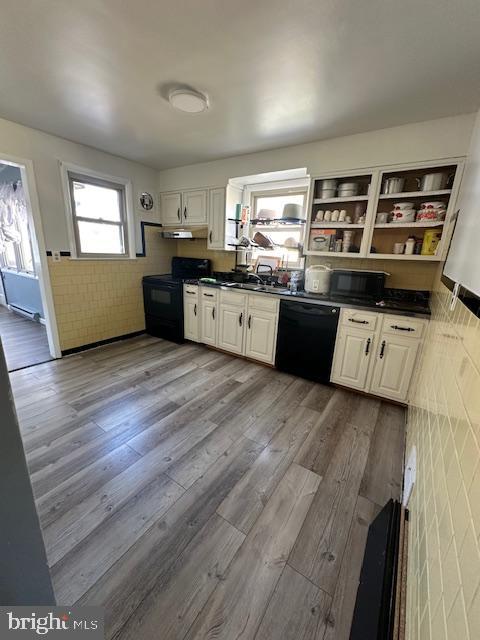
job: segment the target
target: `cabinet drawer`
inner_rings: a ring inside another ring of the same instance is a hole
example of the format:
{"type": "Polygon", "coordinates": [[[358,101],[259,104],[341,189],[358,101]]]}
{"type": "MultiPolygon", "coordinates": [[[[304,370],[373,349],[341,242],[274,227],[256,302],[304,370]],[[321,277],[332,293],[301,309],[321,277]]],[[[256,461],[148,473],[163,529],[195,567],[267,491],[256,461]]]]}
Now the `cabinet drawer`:
{"type": "Polygon", "coordinates": [[[374,330],[377,328],[379,319],[379,314],[371,312],[367,312],[353,309],[342,309],[341,316],[341,324],[346,327],[354,327],[360,329],[374,330]]]}
{"type": "Polygon", "coordinates": [[[231,291],[220,291],[220,303],[232,306],[237,306],[242,307],[245,305],[247,298],[247,294],[239,293],[231,291]]]}
{"type": "Polygon", "coordinates": [[[249,309],[256,309],[264,311],[276,313],[278,311],[279,303],[279,299],[269,295],[268,296],[262,295],[250,294],[248,299],[248,303],[249,309]]]}
{"type": "Polygon", "coordinates": [[[207,301],[215,302],[216,301],[218,292],[214,289],[209,287],[201,287],[200,290],[200,294],[202,298],[203,300],[203,298],[207,301]]]}
{"type": "Polygon", "coordinates": [[[391,315],[385,315],[383,318],[383,323],[382,332],[388,334],[393,334],[406,337],[417,338],[422,338],[427,321],[422,319],[403,316],[391,315]]]}
{"type": "Polygon", "coordinates": [[[184,285],[184,294],[186,294],[190,299],[194,296],[198,296],[198,286],[196,285],[184,285]]]}

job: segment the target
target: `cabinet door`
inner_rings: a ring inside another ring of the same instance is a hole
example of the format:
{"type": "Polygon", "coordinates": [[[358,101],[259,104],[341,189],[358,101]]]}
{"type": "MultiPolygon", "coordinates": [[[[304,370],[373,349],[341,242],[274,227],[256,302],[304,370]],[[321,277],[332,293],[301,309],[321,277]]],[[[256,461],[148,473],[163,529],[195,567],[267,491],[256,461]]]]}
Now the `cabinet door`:
{"type": "Polygon", "coordinates": [[[265,312],[254,309],[249,309],[246,331],[246,344],[245,355],[250,358],[273,364],[275,357],[275,351],[277,328],[277,314],[273,313],[265,312]]]}
{"type": "Polygon", "coordinates": [[[219,326],[218,347],[239,354],[243,354],[245,315],[245,307],[224,304],[220,304],[219,326]]]}
{"type": "Polygon", "coordinates": [[[202,292],[201,299],[201,342],[215,346],[217,343],[217,297],[216,292],[208,292],[202,292]]]}
{"type": "Polygon", "coordinates": [[[375,394],[399,401],[406,401],[419,346],[419,340],[394,335],[382,334],[378,343],[370,391],[375,394]]]}
{"type": "Polygon", "coordinates": [[[183,223],[187,225],[203,225],[207,224],[207,190],[193,190],[183,192],[183,208],[182,213],[183,219],[183,223]]]}
{"type": "Polygon", "coordinates": [[[161,220],[164,225],[175,225],[177,226],[182,223],[183,217],[182,219],[181,197],[181,193],[160,193],[161,213],[161,220]]]}
{"type": "Polygon", "coordinates": [[[367,385],[367,379],[374,343],[375,333],[373,332],[350,328],[340,330],[337,335],[331,379],[334,382],[360,390],[365,390],[367,385]]]}
{"type": "Polygon", "coordinates": [[[200,338],[199,331],[199,318],[198,297],[185,292],[184,297],[184,336],[186,339],[198,342],[200,338]]]}
{"type": "Polygon", "coordinates": [[[226,214],[225,207],[225,188],[219,188],[209,190],[208,217],[208,228],[207,245],[208,249],[218,249],[223,250],[225,245],[225,218],[226,214]]]}

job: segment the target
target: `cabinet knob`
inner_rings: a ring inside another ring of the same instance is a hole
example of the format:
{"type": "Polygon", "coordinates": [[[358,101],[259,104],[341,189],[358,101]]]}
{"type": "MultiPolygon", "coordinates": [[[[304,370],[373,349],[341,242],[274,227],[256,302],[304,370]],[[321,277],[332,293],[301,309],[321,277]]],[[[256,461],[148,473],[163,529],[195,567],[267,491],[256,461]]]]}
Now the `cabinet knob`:
{"type": "Polygon", "coordinates": [[[196,317],[197,313],[197,305],[195,302],[194,309],[194,314],[196,317]]]}
{"type": "Polygon", "coordinates": [[[178,208],[177,211],[177,217],[180,222],[181,215],[180,217],[180,208],[178,208]]]}
{"type": "Polygon", "coordinates": [[[210,231],[209,234],[209,242],[212,243],[212,231],[210,231]]]}
{"type": "Polygon", "coordinates": [[[251,315],[249,315],[248,320],[248,329],[251,329],[251,315]]]}
{"type": "Polygon", "coordinates": [[[212,307],[212,319],[215,319],[215,307],[212,307]]]}
{"type": "Polygon", "coordinates": [[[243,318],[243,312],[241,312],[239,316],[239,326],[242,326],[243,318]]]}
{"type": "Polygon", "coordinates": [[[365,353],[365,355],[368,355],[370,350],[371,340],[371,338],[368,338],[366,342],[365,353]]]}
{"type": "Polygon", "coordinates": [[[185,205],[184,210],[184,218],[187,219],[187,208],[185,205]]]}

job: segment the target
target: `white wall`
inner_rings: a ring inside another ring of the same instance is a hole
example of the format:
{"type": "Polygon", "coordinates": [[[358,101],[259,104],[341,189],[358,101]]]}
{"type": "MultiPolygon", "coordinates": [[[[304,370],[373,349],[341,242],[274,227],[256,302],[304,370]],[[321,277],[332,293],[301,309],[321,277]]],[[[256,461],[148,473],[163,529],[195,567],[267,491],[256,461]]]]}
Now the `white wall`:
{"type": "Polygon", "coordinates": [[[317,175],[327,172],[417,161],[426,161],[452,157],[464,156],[467,152],[474,122],[475,113],[460,116],[445,118],[322,141],[240,156],[161,171],[159,175],[159,187],[162,191],[207,186],[223,186],[229,178],[240,176],[299,167],[306,167],[310,175],[317,175]]]}
{"type": "MultiPolygon", "coordinates": [[[[84,167],[118,177],[124,177],[132,180],[134,196],[145,190],[155,195],[157,189],[158,173],[155,169],[75,143],[0,118],[0,162],[3,154],[29,159],[33,162],[46,245],[47,250],[69,250],[66,222],[59,161],[69,162],[84,167]]],[[[143,212],[135,201],[136,221],[141,219],[158,222],[158,214],[143,212]]],[[[139,223],[137,222],[137,251],[140,251],[139,223]]]]}

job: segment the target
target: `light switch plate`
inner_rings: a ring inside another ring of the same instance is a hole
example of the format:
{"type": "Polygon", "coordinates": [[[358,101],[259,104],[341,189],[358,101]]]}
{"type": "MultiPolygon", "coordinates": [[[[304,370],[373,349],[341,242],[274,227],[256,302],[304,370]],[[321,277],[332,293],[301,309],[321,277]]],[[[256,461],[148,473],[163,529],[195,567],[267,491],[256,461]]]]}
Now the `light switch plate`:
{"type": "Polygon", "coordinates": [[[416,448],[417,447],[413,446],[410,451],[405,467],[404,480],[403,499],[402,503],[404,507],[408,507],[408,502],[412,492],[416,479],[416,448]]]}
{"type": "Polygon", "coordinates": [[[53,262],[60,262],[61,260],[61,255],[60,251],[56,250],[57,251],[52,251],[52,256],[53,262]]]}

